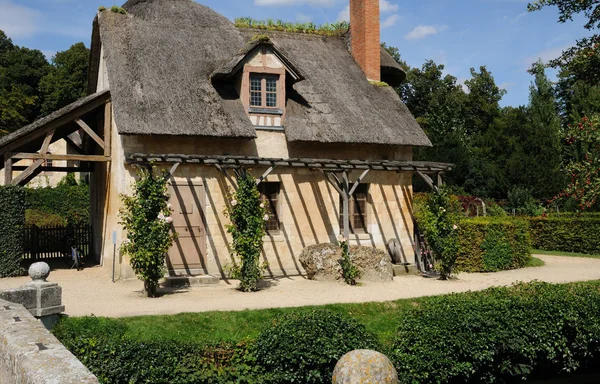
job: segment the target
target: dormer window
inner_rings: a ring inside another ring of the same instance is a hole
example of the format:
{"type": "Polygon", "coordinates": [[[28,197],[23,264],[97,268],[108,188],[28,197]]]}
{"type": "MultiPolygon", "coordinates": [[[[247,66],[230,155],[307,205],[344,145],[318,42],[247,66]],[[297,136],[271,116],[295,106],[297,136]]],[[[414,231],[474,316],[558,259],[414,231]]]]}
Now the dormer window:
{"type": "Polygon", "coordinates": [[[278,75],[260,74],[250,73],[250,108],[280,108],[278,102],[280,98],[278,96],[279,82],[280,76],[278,75]]]}
{"type": "Polygon", "coordinates": [[[262,36],[240,56],[240,55],[225,63],[213,73],[212,78],[216,84],[232,80],[249,119],[256,128],[262,130],[283,130],[286,116],[286,88],[305,79],[299,71],[277,48],[269,39],[262,36]]]}

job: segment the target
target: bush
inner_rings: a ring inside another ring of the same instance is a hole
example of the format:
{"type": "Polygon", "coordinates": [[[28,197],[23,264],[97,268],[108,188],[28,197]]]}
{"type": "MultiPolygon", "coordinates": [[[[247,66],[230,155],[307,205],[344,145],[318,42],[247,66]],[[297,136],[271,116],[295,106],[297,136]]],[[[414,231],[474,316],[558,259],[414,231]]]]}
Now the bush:
{"type": "Polygon", "coordinates": [[[415,198],[415,217],[429,245],[433,251],[436,262],[436,268],[440,274],[442,279],[447,279],[455,270],[455,266],[458,249],[458,239],[457,225],[460,218],[460,203],[456,196],[450,195],[450,190],[444,187],[433,193],[417,196],[415,198]]]}
{"type": "Polygon", "coordinates": [[[51,331],[90,371],[96,375],[101,383],[163,383],[168,384],[223,383],[239,382],[244,383],[258,383],[265,382],[267,376],[260,367],[256,367],[252,356],[248,351],[247,342],[230,343],[226,342],[205,345],[168,341],[138,341],[125,336],[126,329],[124,325],[94,317],[72,319],[62,319],[51,331]]]}
{"type": "Polygon", "coordinates": [[[531,227],[531,235],[534,248],[550,251],[574,252],[592,254],[600,254],[600,243],[597,236],[600,232],[600,216],[593,214],[588,214],[581,216],[552,216],[545,218],[533,218],[529,219],[531,227]]]}
{"type": "Polygon", "coordinates": [[[63,217],[59,215],[54,214],[35,209],[27,209],[25,212],[25,222],[27,226],[35,225],[39,227],[54,226],[65,226],[68,224],[67,220],[63,217]]]}
{"type": "Polygon", "coordinates": [[[450,295],[424,300],[420,306],[410,310],[402,320],[393,347],[392,358],[398,370],[400,382],[439,383],[477,382],[488,383],[514,382],[538,378],[551,377],[591,369],[600,362],[600,301],[598,297],[599,283],[589,284],[554,285],[538,282],[529,284],[520,284],[510,288],[495,288],[476,293],[450,295]]]}
{"type": "Polygon", "coordinates": [[[25,193],[23,188],[15,186],[5,186],[0,188],[0,220],[0,277],[22,276],[24,272],[21,266],[21,263],[24,251],[24,243],[25,205],[25,193]]]}
{"type": "Polygon", "coordinates": [[[459,235],[456,269],[467,272],[492,272],[525,267],[530,258],[531,241],[529,234],[529,226],[527,220],[503,218],[481,218],[464,219],[460,222],[458,231],[459,235]]]}
{"type": "Polygon", "coordinates": [[[336,363],[347,352],[357,349],[378,349],[376,338],[365,330],[364,326],[353,319],[328,311],[301,311],[286,315],[277,319],[271,326],[261,333],[257,339],[254,351],[257,363],[273,374],[272,382],[283,383],[327,383],[332,381],[332,373],[336,363]]]}
{"type": "Polygon", "coordinates": [[[58,216],[62,218],[63,222],[70,223],[74,225],[90,223],[90,200],[89,187],[87,184],[73,185],[67,179],[54,188],[50,187],[42,188],[26,188],[26,209],[38,212],[37,217],[43,221],[40,216],[46,215],[51,216],[58,216]]]}

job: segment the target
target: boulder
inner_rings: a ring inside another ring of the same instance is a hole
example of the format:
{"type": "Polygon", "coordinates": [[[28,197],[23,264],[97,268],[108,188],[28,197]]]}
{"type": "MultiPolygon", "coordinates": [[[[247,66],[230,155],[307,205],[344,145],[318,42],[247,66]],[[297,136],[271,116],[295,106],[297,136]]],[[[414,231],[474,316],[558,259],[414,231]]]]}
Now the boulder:
{"type": "MultiPolygon", "coordinates": [[[[339,262],[342,256],[341,248],[334,244],[319,244],[310,246],[304,249],[299,258],[301,264],[307,273],[307,277],[311,280],[326,281],[334,281],[342,279],[342,271],[339,262]]],[[[384,282],[393,280],[393,274],[392,261],[388,252],[370,247],[360,246],[351,246],[349,251],[351,260],[361,273],[361,277],[359,281],[384,282]]]]}
{"type": "Polygon", "coordinates": [[[334,369],[332,383],[335,384],[397,384],[398,380],[397,372],[389,359],[384,355],[378,352],[370,350],[356,350],[348,353],[339,360],[334,369]]]}

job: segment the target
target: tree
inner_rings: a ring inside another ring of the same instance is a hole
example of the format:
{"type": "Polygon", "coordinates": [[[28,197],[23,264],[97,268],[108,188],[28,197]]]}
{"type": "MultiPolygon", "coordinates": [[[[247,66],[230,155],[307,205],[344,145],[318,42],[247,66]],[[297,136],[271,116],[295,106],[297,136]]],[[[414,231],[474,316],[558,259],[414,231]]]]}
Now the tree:
{"type": "Polygon", "coordinates": [[[83,43],[77,43],[65,51],[57,53],[52,60],[52,67],[49,73],[40,81],[40,91],[43,97],[43,102],[41,108],[41,114],[46,115],[65,106],[86,95],[88,64],[89,56],[90,52],[83,43]]]}
{"type": "Polygon", "coordinates": [[[4,32],[0,31],[0,133],[11,132],[32,121],[40,114],[41,96],[39,90],[39,82],[48,72],[50,67],[41,51],[15,46],[4,32]]]}
{"type": "Polygon", "coordinates": [[[579,206],[582,211],[591,209],[596,206],[600,192],[600,117],[597,116],[591,119],[584,117],[578,124],[570,125],[566,135],[566,140],[567,144],[574,147],[575,156],[566,167],[566,172],[571,181],[564,191],[557,196],[554,201],[564,198],[571,198],[578,202],[579,206]]]}
{"type": "Polygon", "coordinates": [[[480,73],[471,67],[471,79],[465,81],[468,91],[465,107],[466,119],[468,133],[473,134],[484,134],[492,123],[500,114],[500,107],[499,102],[507,92],[497,86],[492,75],[485,66],[480,66],[480,73]]]}

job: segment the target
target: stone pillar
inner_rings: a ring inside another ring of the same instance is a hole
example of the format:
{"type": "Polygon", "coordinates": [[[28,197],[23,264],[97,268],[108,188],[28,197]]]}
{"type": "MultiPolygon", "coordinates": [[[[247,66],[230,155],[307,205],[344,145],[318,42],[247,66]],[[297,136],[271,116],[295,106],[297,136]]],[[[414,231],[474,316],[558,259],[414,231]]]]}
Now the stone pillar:
{"type": "Polygon", "coordinates": [[[62,304],[62,288],[56,283],[47,282],[47,279],[50,273],[50,267],[45,262],[38,262],[31,265],[29,269],[29,275],[32,281],[18,288],[0,292],[0,298],[14,303],[21,304],[35,317],[39,319],[48,330],[52,327],[58,319],[59,314],[64,312],[65,308],[62,304]]]}

